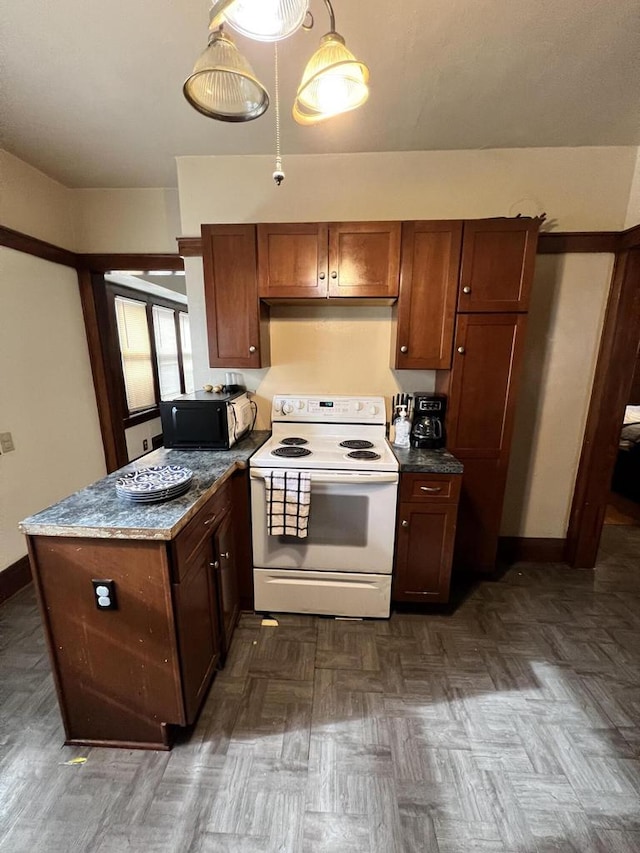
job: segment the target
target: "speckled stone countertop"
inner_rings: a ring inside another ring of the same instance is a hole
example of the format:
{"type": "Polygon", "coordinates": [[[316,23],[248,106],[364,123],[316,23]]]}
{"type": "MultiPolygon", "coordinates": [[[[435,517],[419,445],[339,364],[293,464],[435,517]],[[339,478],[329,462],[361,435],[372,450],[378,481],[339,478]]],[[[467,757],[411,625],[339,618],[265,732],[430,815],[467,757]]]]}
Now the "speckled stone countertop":
{"type": "Polygon", "coordinates": [[[246,467],[247,460],[270,436],[269,431],[255,431],[228,450],[179,450],[159,448],[40,512],[23,520],[18,527],[25,534],[69,537],[168,540],[173,538],[197,512],[213,492],[211,487],[224,483],[237,468],[246,467]],[[115,489],[115,482],[122,474],[149,466],[163,464],[176,464],[186,466],[195,473],[190,488],[185,494],[165,502],[150,504],[136,504],[118,496],[115,489]]]}
{"type": "Polygon", "coordinates": [[[392,450],[400,465],[400,473],[430,473],[461,474],[463,470],[463,464],[446,449],[419,449],[413,448],[403,449],[392,446],[392,450]]]}

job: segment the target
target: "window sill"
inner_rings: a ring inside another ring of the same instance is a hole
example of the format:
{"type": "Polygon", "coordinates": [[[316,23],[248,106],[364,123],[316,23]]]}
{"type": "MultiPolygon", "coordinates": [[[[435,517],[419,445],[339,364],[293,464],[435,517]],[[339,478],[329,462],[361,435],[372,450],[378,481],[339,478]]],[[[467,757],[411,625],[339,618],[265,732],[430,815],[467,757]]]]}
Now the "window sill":
{"type": "Polygon", "coordinates": [[[127,416],[123,420],[123,425],[125,429],[160,417],[160,411],[158,406],[127,416]]]}

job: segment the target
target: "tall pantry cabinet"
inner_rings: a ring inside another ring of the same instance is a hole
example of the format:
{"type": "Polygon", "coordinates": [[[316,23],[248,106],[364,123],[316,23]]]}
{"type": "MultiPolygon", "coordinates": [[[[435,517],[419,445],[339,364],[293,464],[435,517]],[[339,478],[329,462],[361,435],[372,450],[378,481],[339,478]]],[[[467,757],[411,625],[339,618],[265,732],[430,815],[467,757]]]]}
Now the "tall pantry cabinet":
{"type": "Polygon", "coordinates": [[[436,390],[448,395],[447,428],[447,446],[464,464],[454,558],[454,566],[481,574],[492,571],[495,565],[519,379],[521,371],[528,309],[540,220],[517,218],[469,221],[464,223],[453,351],[451,369],[437,371],[436,390]]]}

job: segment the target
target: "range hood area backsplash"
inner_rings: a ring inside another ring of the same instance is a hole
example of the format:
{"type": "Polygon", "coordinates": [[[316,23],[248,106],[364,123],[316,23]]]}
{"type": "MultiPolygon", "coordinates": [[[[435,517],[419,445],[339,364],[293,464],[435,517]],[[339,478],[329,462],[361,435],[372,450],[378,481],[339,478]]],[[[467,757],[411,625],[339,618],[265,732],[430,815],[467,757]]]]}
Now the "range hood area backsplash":
{"type": "MultiPolygon", "coordinates": [[[[399,391],[434,391],[435,371],[391,370],[390,365],[391,333],[391,307],[343,306],[300,306],[283,305],[270,307],[271,368],[239,371],[248,390],[255,391],[258,408],[257,428],[265,429],[270,427],[270,408],[273,394],[286,392],[383,395],[388,401],[399,391]]],[[[209,368],[203,295],[194,305],[190,297],[190,309],[196,385],[224,383],[225,370],[209,368]]],[[[195,283],[189,267],[187,282],[188,294],[195,287],[202,286],[202,272],[195,283]]]]}

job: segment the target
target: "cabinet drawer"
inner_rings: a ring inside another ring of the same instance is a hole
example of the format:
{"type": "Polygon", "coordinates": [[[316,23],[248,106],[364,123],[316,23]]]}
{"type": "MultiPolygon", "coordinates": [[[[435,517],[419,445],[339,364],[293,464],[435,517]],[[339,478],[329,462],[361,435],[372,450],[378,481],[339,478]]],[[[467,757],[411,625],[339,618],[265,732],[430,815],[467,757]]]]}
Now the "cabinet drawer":
{"type": "Polygon", "coordinates": [[[178,536],[173,544],[173,553],[174,557],[173,576],[174,582],[179,582],[184,579],[190,568],[193,561],[193,555],[206,537],[211,536],[224,515],[230,507],[231,499],[230,488],[225,484],[204,505],[178,536]]]}
{"type": "Polygon", "coordinates": [[[401,502],[457,502],[460,492],[461,476],[448,474],[403,474],[401,478],[401,502]]]}

